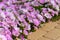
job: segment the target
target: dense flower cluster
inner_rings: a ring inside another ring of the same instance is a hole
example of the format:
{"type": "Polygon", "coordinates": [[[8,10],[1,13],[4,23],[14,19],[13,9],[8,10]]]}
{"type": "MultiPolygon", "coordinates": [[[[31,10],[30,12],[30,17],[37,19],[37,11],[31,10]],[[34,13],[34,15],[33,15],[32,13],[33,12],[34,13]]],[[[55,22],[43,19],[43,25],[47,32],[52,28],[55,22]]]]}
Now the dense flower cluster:
{"type": "Polygon", "coordinates": [[[3,40],[13,40],[13,36],[21,38],[21,40],[25,40],[24,36],[27,35],[29,34],[27,33],[30,33],[32,28],[36,28],[34,29],[38,28],[39,24],[42,22],[46,22],[46,19],[50,20],[54,15],[58,15],[60,6],[60,0],[0,0],[0,39],[3,40]],[[35,7],[39,7],[40,6],[41,8],[41,6],[43,7],[39,10],[37,9],[35,9],[35,7]]]}

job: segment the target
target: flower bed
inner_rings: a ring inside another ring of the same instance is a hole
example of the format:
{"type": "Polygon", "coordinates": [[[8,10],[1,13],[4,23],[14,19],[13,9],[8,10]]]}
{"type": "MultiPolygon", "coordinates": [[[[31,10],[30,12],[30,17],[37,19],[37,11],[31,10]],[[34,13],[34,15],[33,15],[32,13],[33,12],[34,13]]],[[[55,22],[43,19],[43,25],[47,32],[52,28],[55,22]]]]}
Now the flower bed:
{"type": "Polygon", "coordinates": [[[17,38],[21,38],[21,40],[25,40],[25,39],[29,33],[33,31],[35,29],[39,28],[39,26],[43,21],[43,23],[47,21],[52,19],[54,17],[59,15],[60,18],[59,10],[60,12],[60,0],[20,0],[22,1],[18,0],[0,0],[0,35],[1,37],[0,38],[3,40],[15,40],[16,36],[17,38]]]}

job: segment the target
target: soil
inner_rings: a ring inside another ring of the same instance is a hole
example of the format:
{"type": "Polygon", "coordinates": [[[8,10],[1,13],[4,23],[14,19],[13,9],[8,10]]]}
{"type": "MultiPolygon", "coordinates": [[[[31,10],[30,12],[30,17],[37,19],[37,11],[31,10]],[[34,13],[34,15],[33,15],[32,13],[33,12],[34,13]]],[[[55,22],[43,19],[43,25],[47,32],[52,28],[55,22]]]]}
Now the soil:
{"type": "Polygon", "coordinates": [[[41,24],[41,28],[37,29],[36,31],[31,33],[28,35],[28,39],[26,40],[60,40],[60,20],[53,22],[51,21],[47,23],[41,24]]]}

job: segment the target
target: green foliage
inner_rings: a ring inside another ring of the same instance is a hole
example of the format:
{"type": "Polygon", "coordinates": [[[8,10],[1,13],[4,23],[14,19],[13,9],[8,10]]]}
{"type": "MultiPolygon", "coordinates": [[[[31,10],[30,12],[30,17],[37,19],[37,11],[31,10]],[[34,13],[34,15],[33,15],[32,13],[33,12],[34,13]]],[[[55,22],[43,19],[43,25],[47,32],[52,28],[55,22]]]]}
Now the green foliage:
{"type": "Polygon", "coordinates": [[[35,9],[38,10],[36,9],[40,10],[44,7],[42,5],[40,6],[36,7],[38,6],[34,6],[35,9]]]}
{"type": "Polygon", "coordinates": [[[57,17],[56,15],[50,20],[55,21],[56,21],[60,19],[60,13],[57,17]]]}

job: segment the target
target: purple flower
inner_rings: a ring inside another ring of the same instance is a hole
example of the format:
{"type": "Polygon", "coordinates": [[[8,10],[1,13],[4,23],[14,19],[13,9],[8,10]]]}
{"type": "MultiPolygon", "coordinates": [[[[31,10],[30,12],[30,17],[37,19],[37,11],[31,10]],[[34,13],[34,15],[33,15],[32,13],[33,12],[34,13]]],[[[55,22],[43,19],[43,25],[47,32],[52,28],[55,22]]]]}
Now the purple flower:
{"type": "Polygon", "coordinates": [[[37,0],[42,4],[46,3],[45,2],[45,0],[37,0]]]}
{"type": "Polygon", "coordinates": [[[37,19],[33,19],[33,21],[34,25],[38,26],[40,23],[41,22],[37,19]]]}
{"type": "Polygon", "coordinates": [[[45,22],[45,20],[42,15],[38,14],[36,15],[39,20],[45,22]]]}
{"type": "Polygon", "coordinates": [[[1,2],[0,2],[0,38],[1,38],[1,40],[15,40],[12,38],[13,34],[15,37],[19,37],[20,36],[21,40],[25,40],[25,38],[24,37],[25,35],[28,35],[30,30],[31,30],[31,27],[34,27],[35,29],[38,29],[38,27],[40,25],[41,22],[45,22],[46,20],[45,20],[47,18],[47,19],[51,19],[52,17],[55,16],[55,13],[58,16],[59,15],[59,10],[60,10],[60,2],[59,2],[60,0],[1,0],[1,2]],[[39,8],[38,6],[43,6],[40,11],[40,9],[38,9],[34,7],[38,7],[39,8]],[[31,25],[32,22],[33,26],[31,25]],[[52,8],[49,7],[51,6],[52,8]],[[23,27],[21,28],[21,27],[23,27]],[[46,3],[46,4],[45,3],[46,3]],[[45,4],[45,5],[44,4],[45,4]],[[47,5],[47,6],[46,6],[47,5]],[[52,5],[52,6],[51,5],[52,5]],[[22,34],[21,34],[22,33],[22,34]]]}
{"type": "Polygon", "coordinates": [[[25,30],[31,30],[31,27],[29,23],[25,28],[25,30]]]}
{"type": "Polygon", "coordinates": [[[33,22],[31,17],[29,16],[27,16],[27,17],[30,23],[31,22],[32,23],[33,22]]]}
{"type": "Polygon", "coordinates": [[[7,40],[13,40],[11,36],[7,34],[6,36],[7,40]]]}
{"type": "Polygon", "coordinates": [[[30,16],[31,14],[31,18],[36,18],[35,13],[33,12],[31,12],[30,16]]]}
{"type": "Polygon", "coordinates": [[[10,29],[5,28],[0,28],[0,36],[1,40],[14,40],[11,38],[11,34],[9,30],[10,29]],[[8,38],[7,36],[8,34],[8,38]]]}
{"type": "Polygon", "coordinates": [[[31,5],[35,6],[39,6],[41,4],[37,1],[33,1],[32,0],[31,5]]]}
{"type": "Polygon", "coordinates": [[[55,0],[58,4],[59,6],[60,4],[60,0],[55,0]]]}
{"type": "Polygon", "coordinates": [[[25,40],[24,35],[20,35],[21,40],[25,40]]]}
{"type": "Polygon", "coordinates": [[[52,5],[56,5],[56,2],[53,0],[49,0],[52,5]]]}
{"type": "Polygon", "coordinates": [[[18,27],[14,27],[14,29],[12,29],[12,34],[15,36],[19,36],[20,34],[20,32],[18,27]]]}
{"type": "Polygon", "coordinates": [[[28,35],[28,31],[26,30],[25,30],[22,32],[26,35],[28,35]]]}

